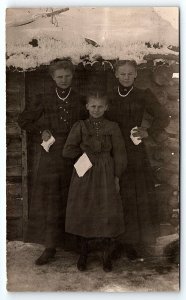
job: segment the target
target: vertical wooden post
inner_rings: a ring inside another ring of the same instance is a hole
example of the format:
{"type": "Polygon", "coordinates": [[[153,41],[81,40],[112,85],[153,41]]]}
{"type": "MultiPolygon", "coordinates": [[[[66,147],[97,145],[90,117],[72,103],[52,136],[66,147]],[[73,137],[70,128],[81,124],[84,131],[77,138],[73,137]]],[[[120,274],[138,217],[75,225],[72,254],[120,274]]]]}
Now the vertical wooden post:
{"type": "MultiPolygon", "coordinates": [[[[25,236],[27,226],[28,218],[28,185],[27,181],[28,177],[27,158],[27,145],[26,132],[22,130],[21,136],[22,140],[22,188],[23,208],[23,241],[25,236]]],[[[26,102],[25,95],[25,73],[23,73],[23,83],[24,84],[20,85],[20,97],[21,107],[21,111],[23,111],[25,107],[25,100],[26,102]]]]}

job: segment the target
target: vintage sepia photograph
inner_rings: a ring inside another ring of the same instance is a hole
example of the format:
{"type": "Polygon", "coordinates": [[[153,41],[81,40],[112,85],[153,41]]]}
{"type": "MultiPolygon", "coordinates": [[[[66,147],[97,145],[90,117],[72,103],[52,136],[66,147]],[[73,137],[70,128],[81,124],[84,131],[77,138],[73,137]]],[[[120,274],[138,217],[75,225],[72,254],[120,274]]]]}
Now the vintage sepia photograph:
{"type": "Polygon", "coordinates": [[[96,7],[71,7],[7,8],[6,15],[6,167],[7,195],[6,199],[7,275],[7,291],[14,292],[178,292],[180,288],[180,237],[179,167],[180,156],[179,122],[180,92],[179,71],[180,67],[179,14],[179,7],[154,7],[150,6],[132,7],[96,7]]]}

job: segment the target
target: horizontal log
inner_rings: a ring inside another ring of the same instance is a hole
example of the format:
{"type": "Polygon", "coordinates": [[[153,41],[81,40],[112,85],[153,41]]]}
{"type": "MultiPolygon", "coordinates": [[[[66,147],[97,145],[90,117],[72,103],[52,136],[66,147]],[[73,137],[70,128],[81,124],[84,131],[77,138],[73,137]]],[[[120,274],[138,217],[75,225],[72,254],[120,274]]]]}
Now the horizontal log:
{"type": "Polygon", "coordinates": [[[17,196],[21,197],[22,191],[22,185],[21,183],[17,183],[7,182],[7,197],[9,197],[13,196],[13,197],[17,196]]]}
{"type": "Polygon", "coordinates": [[[175,120],[171,118],[170,121],[169,125],[165,128],[166,132],[172,134],[176,135],[178,138],[179,134],[179,128],[180,130],[179,125],[179,121],[177,120],[175,120]]]}
{"type": "Polygon", "coordinates": [[[21,176],[22,174],[22,167],[20,166],[8,166],[7,169],[7,176],[21,176]]]}
{"type": "Polygon", "coordinates": [[[10,82],[7,82],[6,94],[8,95],[15,94],[15,93],[19,94],[19,85],[17,81],[11,79],[11,80],[8,81],[10,82]]]}
{"type": "Polygon", "coordinates": [[[7,90],[11,90],[15,88],[19,88],[20,86],[24,84],[24,73],[22,72],[15,72],[7,71],[6,76],[7,90]]]}
{"type": "Polygon", "coordinates": [[[21,157],[17,158],[19,157],[7,157],[7,167],[12,167],[21,166],[22,165],[22,161],[21,157]]]}
{"type": "Polygon", "coordinates": [[[7,155],[8,158],[14,158],[21,159],[22,153],[21,152],[17,152],[16,150],[13,152],[8,152],[7,155]]]}
{"type": "Polygon", "coordinates": [[[179,174],[173,174],[168,178],[167,182],[175,189],[179,189],[179,174]]]}
{"type": "Polygon", "coordinates": [[[164,142],[168,139],[169,135],[168,132],[166,132],[165,130],[163,131],[159,134],[155,136],[157,137],[154,137],[156,143],[159,144],[163,143],[164,142]]]}
{"type": "Polygon", "coordinates": [[[19,98],[15,99],[11,100],[13,99],[8,99],[7,102],[6,110],[9,111],[16,111],[20,113],[21,111],[21,104],[19,103],[19,99],[17,99],[19,98]]]}
{"type": "Polygon", "coordinates": [[[6,126],[6,131],[7,135],[20,135],[21,133],[21,129],[17,123],[7,123],[6,126]]]}
{"type": "Polygon", "coordinates": [[[8,174],[6,180],[8,185],[8,183],[22,183],[22,176],[18,175],[20,176],[8,176],[8,174]]]}
{"type": "Polygon", "coordinates": [[[179,79],[178,82],[172,80],[172,82],[171,80],[172,84],[166,87],[166,89],[167,95],[169,100],[176,101],[180,98],[179,83],[179,79]]]}
{"type": "Polygon", "coordinates": [[[171,218],[170,221],[171,225],[173,225],[175,227],[179,226],[179,218],[171,218]]]}
{"type": "MultiPolygon", "coordinates": [[[[174,165],[176,168],[179,163],[179,160],[178,151],[171,151],[173,150],[168,148],[162,147],[158,147],[154,149],[152,149],[152,155],[153,159],[154,159],[162,163],[162,165],[168,165],[168,163],[172,164],[172,168],[174,165]]],[[[176,169],[175,170],[176,172],[176,169]]]]}
{"type": "Polygon", "coordinates": [[[177,174],[179,173],[179,160],[176,161],[172,160],[170,160],[172,161],[166,164],[164,164],[164,166],[166,169],[167,170],[174,174],[174,173],[177,174]]]}
{"type": "Polygon", "coordinates": [[[178,197],[174,196],[171,196],[169,199],[169,204],[171,208],[178,209],[179,207],[179,202],[178,197]]]}
{"type": "Polygon", "coordinates": [[[7,217],[10,218],[22,218],[22,214],[23,204],[21,200],[17,198],[13,199],[12,197],[10,198],[11,197],[7,198],[7,217]]]}
{"type": "Polygon", "coordinates": [[[7,139],[7,153],[16,151],[18,152],[22,150],[21,138],[19,137],[20,138],[13,136],[8,136],[7,139]]]}
{"type": "Polygon", "coordinates": [[[170,149],[173,152],[177,152],[175,153],[179,152],[179,137],[178,135],[174,137],[170,137],[165,141],[163,142],[162,147],[170,149]]]}
{"type": "Polygon", "coordinates": [[[6,122],[9,123],[13,123],[11,122],[17,123],[18,118],[19,114],[19,112],[14,110],[9,111],[11,110],[7,111],[6,114],[6,122]]]}
{"type": "Polygon", "coordinates": [[[163,167],[161,168],[160,168],[154,172],[155,175],[157,179],[160,183],[165,183],[171,185],[174,190],[178,190],[179,180],[179,175],[177,174],[175,174],[163,167]]]}
{"type": "Polygon", "coordinates": [[[155,190],[156,194],[159,195],[158,197],[162,203],[166,197],[168,199],[171,197],[173,190],[171,186],[165,183],[166,184],[161,184],[156,187],[155,190]]]}
{"type": "Polygon", "coordinates": [[[166,110],[167,110],[169,115],[173,118],[179,118],[179,103],[178,99],[175,101],[168,101],[166,105],[166,110]]]}
{"type": "Polygon", "coordinates": [[[23,231],[22,218],[7,218],[7,239],[10,240],[22,240],[23,236],[23,231]]]}

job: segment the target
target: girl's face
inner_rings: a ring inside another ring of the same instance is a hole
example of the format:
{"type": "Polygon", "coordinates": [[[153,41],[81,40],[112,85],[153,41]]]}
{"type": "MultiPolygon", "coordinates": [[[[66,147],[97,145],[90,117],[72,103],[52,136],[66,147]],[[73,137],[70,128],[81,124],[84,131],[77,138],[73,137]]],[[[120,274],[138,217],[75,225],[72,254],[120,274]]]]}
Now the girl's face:
{"type": "Polygon", "coordinates": [[[57,83],[56,84],[59,88],[66,89],[70,86],[72,81],[73,75],[71,71],[72,70],[66,69],[59,69],[55,70],[52,76],[53,80],[57,83]]]}
{"type": "Polygon", "coordinates": [[[115,74],[116,77],[119,81],[122,86],[127,87],[131,86],[134,82],[135,78],[137,77],[137,73],[136,68],[129,64],[124,64],[126,65],[119,66],[115,74]]]}
{"type": "Polygon", "coordinates": [[[104,112],[107,110],[108,106],[106,103],[107,102],[103,99],[95,98],[91,97],[90,99],[89,97],[88,103],[86,105],[87,110],[89,111],[89,115],[93,117],[94,118],[98,118],[104,115],[104,112]]]}

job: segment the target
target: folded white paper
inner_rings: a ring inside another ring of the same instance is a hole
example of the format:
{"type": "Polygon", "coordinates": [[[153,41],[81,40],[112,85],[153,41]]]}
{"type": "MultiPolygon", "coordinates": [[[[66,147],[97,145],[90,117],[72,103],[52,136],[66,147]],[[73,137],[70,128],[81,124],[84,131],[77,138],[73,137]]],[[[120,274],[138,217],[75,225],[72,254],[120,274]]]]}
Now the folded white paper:
{"type": "Polygon", "coordinates": [[[47,153],[48,151],[49,153],[49,149],[52,144],[54,144],[55,140],[55,139],[52,135],[48,141],[43,141],[41,144],[41,145],[47,153]]]}
{"type": "Polygon", "coordinates": [[[137,126],[133,128],[132,128],[130,137],[134,144],[136,145],[140,144],[142,140],[138,137],[134,137],[133,134],[135,131],[135,129],[139,128],[137,126]]]}
{"type": "Polygon", "coordinates": [[[74,165],[74,166],[79,177],[83,177],[86,172],[92,167],[92,164],[88,157],[86,153],[83,153],[83,154],[74,165]]]}

